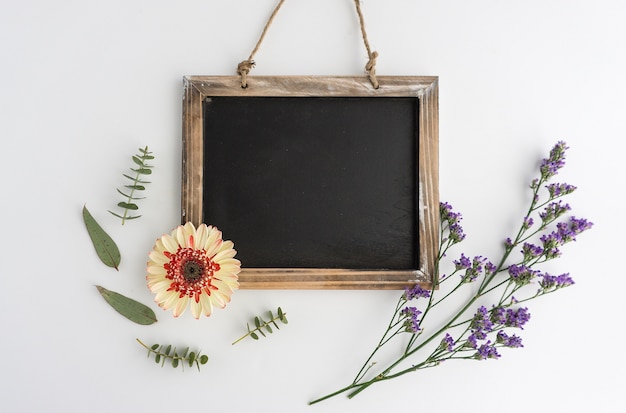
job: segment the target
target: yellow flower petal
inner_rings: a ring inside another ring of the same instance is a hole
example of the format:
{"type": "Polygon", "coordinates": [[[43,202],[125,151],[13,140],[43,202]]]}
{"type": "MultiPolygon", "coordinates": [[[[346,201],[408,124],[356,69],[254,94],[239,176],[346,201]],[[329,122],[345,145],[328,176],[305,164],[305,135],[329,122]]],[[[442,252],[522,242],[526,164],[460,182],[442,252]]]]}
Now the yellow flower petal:
{"type": "Polygon", "coordinates": [[[203,307],[201,301],[200,301],[196,303],[195,299],[190,299],[190,307],[192,314],[194,318],[199,319],[202,312],[203,307]]]}
{"type": "Polygon", "coordinates": [[[168,273],[162,265],[152,265],[148,264],[147,269],[148,274],[159,275],[165,275],[168,273]]]}
{"type": "Polygon", "coordinates": [[[179,247],[179,243],[171,236],[166,234],[164,234],[161,238],[162,243],[165,250],[171,253],[176,253],[179,247]]]}
{"type": "Polygon", "coordinates": [[[203,309],[205,317],[209,317],[212,313],[213,306],[209,295],[207,294],[202,294],[200,298],[200,302],[201,302],[203,309]]]}
{"type": "Polygon", "coordinates": [[[173,309],[173,313],[174,317],[178,317],[184,313],[187,308],[189,301],[189,297],[187,296],[182,296],[184,297],[178,299],[173,309]]]}

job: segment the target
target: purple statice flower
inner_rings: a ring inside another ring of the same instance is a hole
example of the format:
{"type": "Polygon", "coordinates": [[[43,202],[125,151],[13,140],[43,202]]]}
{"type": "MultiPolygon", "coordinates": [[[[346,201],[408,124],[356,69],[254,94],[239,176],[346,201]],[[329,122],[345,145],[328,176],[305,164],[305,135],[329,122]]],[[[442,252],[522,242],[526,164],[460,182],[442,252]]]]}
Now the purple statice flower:
{"type": "Polygon", "coordinates": [[[565,273],[558,276],[553,276],[547,273],[541,275],[542,279],[539,284],[544,291],[548,291],[549,290],[563,288],[574,284],[574,280],[570,277],[569,273],[565,273]]]}
{"type": "Polygon", "coordinates": [[[553,221],[571,209],[570,204],[563,204],[561,200],[549,203],[539,215],[544,223],[548,223],[553,221]]]}
{"type": "Polygon", "coordinates": [[[574,233],[574,235],[577,235],[593,227],[593,223],[583,218],[578,219],[574,217],[571,217],[569,223],[569,227],[570,231],[574,233]]]}
{"type": "Polygon", "coordinates": [[[569,221],[565,222],[561,222],[557,224],[557,231],[558,237],[562,244],[575,240],[577,235],[589,229],[593,226],[593,223],[583,218],[579,219],[574,217],[570,217],[569,221]]]}
{"type": "Polygon", "coordinates": [[[514,264],[514,265],[509,266],[508,273],[509,271],[510,278],[515,284],[520,285],[526,285],[530,283],[540,272],[536,270],[532,270],[530,267],[523,265],[518,265],[514,264]]]}
{"type": "Polygon", "coordinates": [[[450,334],[446,333],[445,337],[442,340],[439,347],[440,349],[445,350],[449,352],[452,352],[454,348],[454,340],[450,334]]]}
{"type": "Polygon", "coordinates": [[[476,353],[475,353],[474,357],[479,360],[484,360],[489,358],[493,358],[495,359],[500,357],[500,355],[497,351],[496,346],[491,344],[491,341],[487,341],[487,342],[483,344],[478,348],[476,353]]]}
{"type": "Polygon", "coordinates": [[[465,256],[462,252],[460,259],[453,261],[457,270],[468,269],[472,267],[472,262],[469,257],[465,256]]]}
{"type": "Polygon", "coordinates": [[[530,318],[530,314],[525,306],[524,308],[519,308],[515,310],[513,309],[507,309],[506,314],[506,320],[504,325],[508,327],[514,327],[522,329],[524,325],[528,322],[530,318]]]}
{"type": "Polygon", "coordinates": [[[400,314],[405,317],[404,326],[406,332],[416,333],[420,330],[418,316],[422,313],[414,307],[406,307],[401,310],[400,314]]]}
{"type": "Polygon", "coordinates": [[[571,216],[568,221],[558,223],[556,230],[548,234],[544,234],[540,239],[543,243],[544,255],[548,258],[555,258],[561,255],[560,254],[559,247],[571,241],[575,240],[577,235],[589,229],[593,226],[593,223],[583,218],[579,219],[571,216]]]}
{"type": "Polygon", "coordinates": [[[521,337],[515,335],[509,336],[506,334],[504,330],[500,330],[497,334],[496,343],[502,344],[503,346],[513,348],[518,348],[523,347],[522,341],[521,337]]]}
{"type": "Polygon", "coordinates": [[[524,243],[521,251],[523,255],[524,259],[523,258],[524,262],[527,262],[542,255],[544,251],[542,247],[529,243],[524,243]]]}
{"type": "Polygon", "coordinates": [[[573,193],[577,188],[573,185],[565,183],[553,183],[546,186],[550,196],[550,199],[553,199],[557,197],[562,196],[573,193]]]}
{"type": "Polygon", "coordinates": [[[482,273],[484,268],[489,264],[489,268],[493,268],[493,264],[492,264],[486,260],[488,259],[481,256],[475,256],[472,261],[470,267],[465,267],[466,269],[465,273],[461,276],[464,283],[474,282],[481,273],[482,273]]]}
{"type": "Polygon", "coordinates": [[[480,339],[484,339],[489,332],[493,330],[493,324],[490,318],[489,311],[482,305],[476,312],[473,318],[470,323],[470,327],[472,331],[476,338],[480,339]]]}
{"type": "Polygon", "coordinates": [[[533,226],[534,222],[533,218],[531,217],[524,217],[522,225],[525,230],[526,230],[533,226]]]}
{"type": "Polygon", "coordinates": [[[506,321],[506,309],[501,306],[496,307],[492,308],[490,318],[494,325],[504,325],[506,321]]]}
{"type": "Polygon", "coordinates": [[[564,141],[559,141],[551,150],[548,158],[543,159],[540,168],[542,179],[546,180],[556,175],[561,168],[565,165],[565,153],[567,149],[569,149],[564,141]]]}
{"type": "Polygon", "coordinates": [[[563,240],[561,235],[558,231],[554,231],[549,234],[545,234],[540,237],[541,243],[542,241],[544,251],[544,255],[547,259],[551,259],[559,257],[561,255],[561,251],[557,248],[563,245],[563,240]]]}
{"type": "Polygon", "coordinates": [[[497,269],[496,265],[491,262],[487,262],[485,265],[485,273],[486,275],[493,274],[495,273],[497,269]]]}
{"type": "Polygon", "coordinates": [[[509,237],[508,239],[507,237],[504,243],[506,248],[509,249],[507,248],[512,248],[513,246],[513,242],[511,238],[509,237]]]}
{"type": "Polygon", "coordinates": [[[419,284],[415,284],[412,288],[405,287],[405,292],[403,296],[403,298],[407,301],[414,300],[412,299],[419,298],[429,298],[430,296],[430,291],[422,288],[419,284]]]}
{"type": "Polygon", "coordinates": [[[462,346],[475,349],[478,347],[477,340],[477,338],[475,334],[470,334],[467,339],[465,344],[462,346]]]}
{"type": "Polygon", "coordinates": [[[447,203],[440,203],[440,216],[441,220],[442,228],[447,227],[448,231],[448,239],[454,244],[462,241],[466,236],[459,222],[462,220],[462,214],[454,212],[451,205],[447,203]]]}

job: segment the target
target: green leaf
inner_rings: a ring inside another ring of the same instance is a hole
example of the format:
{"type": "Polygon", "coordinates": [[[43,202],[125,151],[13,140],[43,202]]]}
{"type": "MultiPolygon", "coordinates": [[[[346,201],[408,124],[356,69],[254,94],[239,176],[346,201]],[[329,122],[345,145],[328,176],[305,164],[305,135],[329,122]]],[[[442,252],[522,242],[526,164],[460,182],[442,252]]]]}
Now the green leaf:
{"type": "Polygon", "coordinates": [[[177,367],[179,363],[179,359],[175,358],[173,358],[172,361],[172,365],[175,369],[177,367]]]}
{"type": "MultiPolygon", "coordinates": [[[[138,190],[145,190],[145,186],[141,185],[125,185],[126,189],[127,188],[138,190]]],[[[133,198],[136,199],[138,198],[133,198]]]]}
{"type": "Polygon", "coordinates": [[[199,360],[202,365],[206,364],[207,363],[209,358],[208,357],[207,355],[202,355],[199,360]]]}
{"type": "Polygon", "coordinates": [[[259,317],[257,316],[256,318],[255,316],[254,323],[257,328],[260,328],[261,323],[259,317]]]}
{"type": "Polygon", "coordinates": [[[96,287],[105,300],[119,313],[130,320],[141,325],[149,325],[158,322],[155,313],[148,307],[134,300],[100,286],[97,285],[96,287]]]}
{"type": "Polygon", "coordinates": [[[267,331],[271,334],[273,333],[273,331],[270,325],[268,323],[265,327],[267,331]]]}
{"type": "Polygon", "coordinates": [[[139,174],[148,175],[152,173],[152,172],[150,169],[146,168],[139,168],[137,169],[129,168],[133,171],[139,174]]]}
{"type": "Polygon", "coordinates": [[[139,208],[136,204],[132,203],[124,202],[119,202],[117,205],[122,208],[132,210],[138,210],[139,208]]]}
{"type": "Polygon", "coordinates": [[[189,366],[192,367],[196,357],[196,353],[195,352],[191,352],[189,355],[188,360],[189,366]]]}
{"type": "Polygon", "coordinates": [[[136,156],[132,156],[132,159],[137,165],[142,166],[144,165],[143,161],[138,157],[136,156]]]}
{"type": "Polygon", "coordinates": [[[250,332],[250,335],[254,340],[258,340],[259,338],[257,334],[252,332],[251,334],[250,332]]]}
{"type": "Polygon", "coordinates": [[[83,219],[88,232],[98,256],[103,263],[108,266],[119,270],[119,266],[121,261],[121,256],[118,247],[112,239],[102,228],[96,221],[85,206],[83,208],[83,219]]]}

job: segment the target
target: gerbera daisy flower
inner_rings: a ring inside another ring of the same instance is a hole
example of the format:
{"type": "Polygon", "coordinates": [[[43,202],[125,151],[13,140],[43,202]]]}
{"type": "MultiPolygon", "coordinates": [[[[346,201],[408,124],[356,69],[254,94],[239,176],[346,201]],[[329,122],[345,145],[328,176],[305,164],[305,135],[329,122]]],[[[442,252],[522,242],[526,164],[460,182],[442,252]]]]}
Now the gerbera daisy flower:
{"type": "Polygon", "coordinates": [[[214,306],[224,308],[229,301],[233,291],[239,288],[238,277],[240,270],[240,261],[234,258],[236,252],[232,241],[223,241],[221,231],[214,227],[202,224],[197,228],[189,222],[174,229],[170,235],[166,234],[157,239],[153,249],[149,254],[150,259],[147,264],[147,275],[148,287],[155,295],[155,302],[165,310],[172,309],[174,317],[181,316],[189,306],[193,315],[197,320],[202,313],[207,317],[211,315],[214,306]]]}

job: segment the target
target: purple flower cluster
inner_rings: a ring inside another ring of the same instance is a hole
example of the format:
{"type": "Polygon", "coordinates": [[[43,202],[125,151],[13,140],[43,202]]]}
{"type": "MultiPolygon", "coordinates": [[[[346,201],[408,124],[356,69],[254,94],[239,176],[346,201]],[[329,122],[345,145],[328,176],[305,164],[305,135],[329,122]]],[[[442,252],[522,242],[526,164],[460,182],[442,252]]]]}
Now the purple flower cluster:
{"type": "Polygon", "coordinates": [[[546,186],[549,193],[551,199],[572,193],[578,188],[572,185],[565,183],[553,183],[546,186]]]}
{"type": "Polygon", "coordinates": [[[500,306],[492,308],[490,319],[492,328],[496,328],[500,326],[522,328],[530,320],[530,314],[527,308],[510,309],[506,309],[500,306]]]}
{"type": "Polygon", "coordinates": [[[442,340],[439,347],[440,349],[445,350],[449,352],[452,352],[454,348],[454,340],[450,334],[446,333],[445,337],[442,340]]]}
{"type": "Polygon", "coordinates": [[[539,284],[545,293],[549,290],[554,290],[565,287],[573,285],[574,283],[573,279],[570,277],[569,273],[565,273],[558,276],[553,276],[547,273],[541,275],[542,279],[539,284]]]}
{"type": "Polygon", "coordinates": [[[493,273],[496,269],[495,265],[482,256],[475,256],[472,261],[462,253],[460,259],[453,261],[457,270],[465,270],[464,274],[461,275],[463,282],[474,282],[484,269],[486,275],[493,273]]]}
{"type": "Polygon", "coordinates": [[[546,180],[556,175],[561,168],[565,165],[565,151],[569,148],[564,141],[559,141],[553,148],[550,152],[549,157],[542,160],[540,168],[542,179],[546,180]]]}
{"type": "Polygon", "coordinates": [[[482,305],[477,311],[474,316],[470,323],[470,327],[472,331],[472,335],[477,339],[481,340],[486,338],[488,333],[492,331],[493,327],[493,322],[491,321],[491,317],[488,310],[482,305]]]}
{"type": "Polygon", "coordinates": [[[561,255],[559,248],[561,246],[568,242],[575,240],[577,235],[589,229],[593,226],[593,223],[583,218],[579,219],[571,216],[568,222],[558,222],[556,230],[548,234],[544,234],[540,239],[543,244],[544,253],[547,258],[555,258],[561,255]]]}
{"type": "Polygon", "coordinates": [[[407,332],[415,333],[420,331],[418,316],[422,313],[414,307],[406,307],[401,310],[400,314],[405,318],[404,325],[406,333],[407,332]]]}
{"type": "Polygon", "coordinates": [[[441,223],[442,227],[447,227],[449,233],[447,238],[454,244],[462,241],[466,236],[459,222],[462,220],[462,215],[453,211],[452,206],[446,202],[440,204],[440,215],[441,223]]]}
{"type": "Polygon", "coordinates": [[[543,254],[544,250],[542,247],[529,243],[524,243],[522,247],[522,252],[524,259],[523,257],[524,262],[527,262],[531,260],[539,257],[543,254]]]}
{"type": "Polygon", "coordinates": [[[500,355],[497,351],[497,349],[495,345],[490,342],[492,341],[488,341],[479,347],[478,347],[477,351],[474,356],[477,360],[484,360],[489,358],[493,358],[495,359],[500,357],[500,355]]]}
{"type": "Polygon", "coordinates": [[[544,223],[549,223],[553,221],[571,209],[570,204],[563,204],[561,200],[549,203],[539,215],[544,223]]]}
{"type": "Polygon", "coordinates": [[[422,288],[419,284],[415,284],[412,288],[405,287],[405,291],[403,297],[407,302],[416,298],[429,298],[430,296],[430,291],[422,288]]]}
{"type": "Polygon", "coordinates": [[[513,327],[523,329],[523,327],[530,319],[530,314],[525,306],[524,308],[512,309],[506,309],[506,316],[504,324],[507,327],[513,327]]]}
{"type": "MultiPolygon", "coordinates": [[[[511,327],[523,329],[523,327],[530,318],[527,308],[509,309],[500,306],[492,308],[490,312],[482,305],[475,314],[470,323],[471,333],[463,346],[477,350],[473,357],[479,360],[483,360],[491,358],[499,358],[500,354],[497,351],[497,347],[501,346],[514,348],[523,347],[521,338],[515,335],[508,336],[505,331],[501,329],[497,334],[495,343],[487,339],[489,334],[502,327],[511,327]],[[480,344],[479,340],[487,340],[480,344]]],[[[441,346],[448,340],[447,335],[442,342],[441,346]]]]}
{"type": "Polygon", "coordinates": [[[523,265],[511,265],[508,269],[509,274],[511,279],[515,284],[520,285],[526,285],[530,283],[540,272],[536,270],[532,270],[529,266],[523,265]]]}
{"type": "Polygon", "coordinates": [[[508,336],[504,330],[500,330],[497,334],[496,343],[501,344],[506,347],[514,348],[518,348],[523,347],[522,341],[521,337],[514,335],[508,336]]]}
{"type": "Polygon", "coordinates": [[[525,217],[522,224],[524,229],[526,230],[533,226],[534,222],[533,218],[531,217],[525,217]]]}

